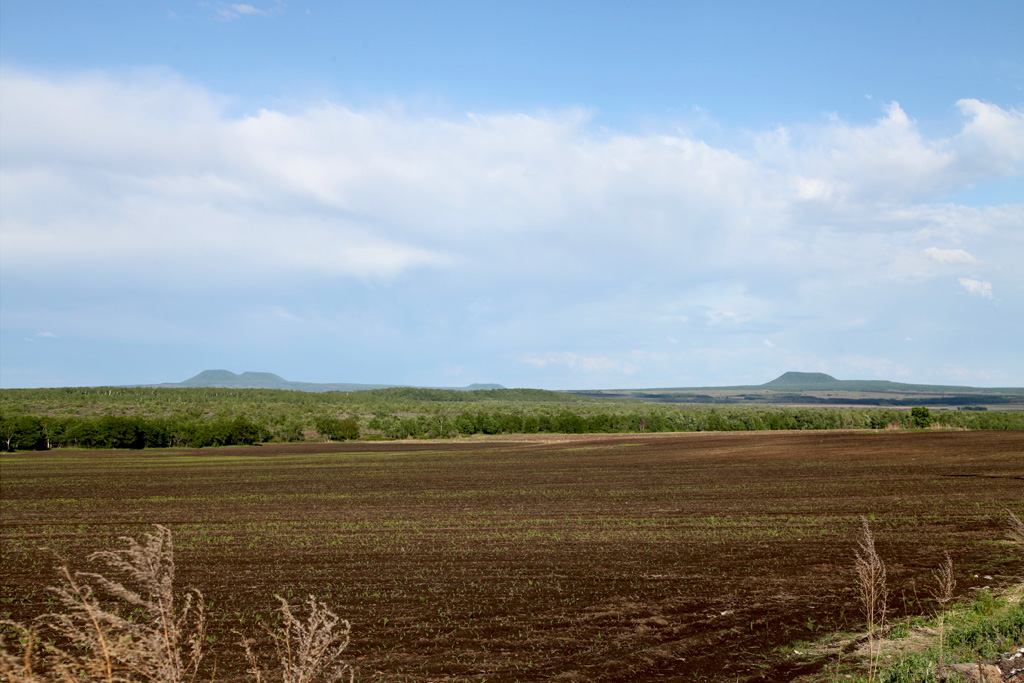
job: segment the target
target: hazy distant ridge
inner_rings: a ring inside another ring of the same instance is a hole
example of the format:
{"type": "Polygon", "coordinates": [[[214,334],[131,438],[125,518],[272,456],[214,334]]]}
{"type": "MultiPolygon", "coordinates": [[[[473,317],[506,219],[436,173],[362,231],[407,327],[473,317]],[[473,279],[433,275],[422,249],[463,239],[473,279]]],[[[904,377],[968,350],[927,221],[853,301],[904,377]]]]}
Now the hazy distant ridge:
{"type": "MultiPolygon", "coordinates": [[[[405,385],[342,383],[318,383],[289,381],[273,373],[248,371],[239,374],[223,369],[206,370],[180,383],[167,383],[158,386],[167,387],[265,389],[271,389],[313,392],[344,391],[360,391],[399,387],[405,385]]],[[[473,384],[463,387],[437,387],[461,391],[503,389],[501,384],[473,384]]]]}
{"type": "Polygon", "coordinates": [[[679,404],[816,405],[900,407],[928,405],[950,409],[987,409],[988,405],[1004,409],[1024,406],[1024,387],[996,388],[983,388],[964,386],[913,384],[879,380],[839,380],[825,373],[805,372],[787,372],[775,379],[760,385],[721,386],[713,387],[686,387],[577,391],[569,393],[588,397],[679,404]]]}
{"type": "Polygon", "coordinates": [[[967,392],[990,393],[1024,393],[1024,388],[980,388],[964,386],[913,384],[879,380],[839,380],[827,374],[821,373],[787,372],[774,380],[758,386],[758,388],[785,391],[812,391],[844,391],[886,393],[890,392],[901,393],[915,392],[926,393],[960,393],[967,392]]]}
{"type": "MultiPolygon", "coordinates": [[[[790,371],[764,384],[734,386],[656,388],[642,389],[603,389],[588,391],[569,391],[565,393],[583,396],[655,399],[698,392],[763,392],[762,395],[780,395],[798,392],[829,392],[912,395],[910,394],[1003,395],[1024,396],[1024,387],[1008,388],[981,388],[965,386],[913,384],[881,380],[841,380],[824,373],[790,371]]],[[[274,373],[249,371],[239,374],[223,369],[211,369],[202,372],[180,383],[169,383],[147,386],[200,388],[269,389],[314,392],[340,391],[345,392],[400,388],[412,385],[343,383],[318,383],[289,381],[274,373]]],[[[472,384],[460,387],[414,387],[420,389],[438,389],[465,391],[504,389],[501,384],[472,384]]]]}

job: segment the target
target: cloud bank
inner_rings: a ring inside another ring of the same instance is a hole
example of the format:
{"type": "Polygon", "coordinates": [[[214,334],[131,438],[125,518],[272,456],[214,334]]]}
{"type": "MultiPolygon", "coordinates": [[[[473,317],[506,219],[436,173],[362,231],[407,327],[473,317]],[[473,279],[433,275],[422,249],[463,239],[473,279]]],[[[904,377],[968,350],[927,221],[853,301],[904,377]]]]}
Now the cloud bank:
{"type": "Polygon", "coordinates": [[[235,324],[256,324],[262,300],[278,296],[293,316],[284,323],[329,337],[346,328],[369,339],[375,335],[431,346],[435,367],[462,365],[440,351],[485,346],[534,384],[623,381],[684,383],[726,366],[796,368],[819,362],[835,373],[908,366],[886,357],[886,339],[922,338],[951,326],[930,300],[967,293],[976,304],[1020,302],[1024,256],[1024,204],[956,203],[949,198],[993,179],[1020,176],[1024,162],[1024,112],[971,99],[958,101],[963,127],[949,138],[929,138],[895,101],[883,107],[877,120],[860,126],[831,117],[765,131],[735,132],[735,144],[714,146],[680,129],[641,134],[601,130],[585,109],[527,113],[491,112],[444,118],[396,107],[357,111],[334,102],[232,117],[226,99],[168,73],[45,75],[5,68],[0,74],[0,166],[3,263],[7,320],[36,325],[39,307],[57,310],[61,291],[83,296],[218,297],[231,303],[235,324]],[[42,283],[54,296],[31,305],[23,292],[42,283]],[[836,335],[861,334],[863,349],[839,349],[836,335]],[[433,317],[421,309],[431,300],[438,306],[433,317]]]}

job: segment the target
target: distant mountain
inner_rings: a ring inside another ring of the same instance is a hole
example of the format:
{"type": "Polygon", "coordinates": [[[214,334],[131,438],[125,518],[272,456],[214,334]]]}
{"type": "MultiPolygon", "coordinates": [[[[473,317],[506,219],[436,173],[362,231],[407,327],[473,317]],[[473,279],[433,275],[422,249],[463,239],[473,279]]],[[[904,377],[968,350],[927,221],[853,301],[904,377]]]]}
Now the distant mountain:
{"type": "Polygon", "coordinates": [[[882,380],[841,380],[824,373],[790,371],[764,384],[735,386],[604,390],[568,392],[580,396],[683,404],[814,405],[886,406],[896,407],[920,405],[967,409],[983,406],[996,406],[1009,409],[1024,405],[1024,388],[982,388],[963,386],[931,385],[902,383],[882,380]]]}
{"type": "Polygon", "coordinates": [[[879,380],[839,380],[827,374],[821,373],[787,372],[779,377],[754,388],[777,391],[833,391],[883,393],[926,393],[930,394],[955,393],[959,394],[970,393],[998,394],[1015,393],[1024,393],[1024,388],[978,388],[966,386],[913,384],[879,380]]]}
{"type": "MultiPolygon", "coordinates": [[[[1024,404],[1024,388],[981,388],[958,386],[911,384],[880,380],[840,380],[826,373],[790,371],[764,384],[737,386],[577,391],[553,392],[569,396],[653,402],[716,404],[859,405],[901,406],[922,404],[948,407],[982,405],[1011,407],[1024,404]]],[[[462,387],[412,387],[405,385],[293,382],[269,372],[244,372],[239,374],[223,369],[209,369],[182,382],[147,386],[270,389],[311,392],[345,391],[400,390],[394,395],[413,400],[446,400],[438,390],[463,391],[505,390],[502,385],[477,383],[462,387]]],[[[516,394],[522,400],[535,400],[537,397],[516,394]]],[[[520,392],[541,390],[515,390],[520,392]]]]}
{"type": "MultiPolygon", "coordinates": [[[[274,389],[313,392],[344,391],[362,391],[396,387],[401,385],[341,383],[314,383],[289,381],[273,373],[265,372],[244,372],[239,374],[223,369],[206,370],[180,383],[170,383],[158,385],[162,387],[188,387],[274,389]]],[[[469,391],[503,389],[501,384],[472,384],[465,387],[438,387],[452,390],[469,391]]]]}
{"type": "Polygon", "coordinates": [[[796,372],[790,371],[767,383],[760,385],[762,388],[771,389],[790,390],[794,388],[800,388],[802,389],[812,387],[831,388],[842,382],[830,375],[823,373],[818,373],[796,372]]]}
{"type": "Polygon", "coordinates": [[[189,387],[252,387],[287,384],[287,380],[273,373],[267,373],[245,372],[239,375],[227,370],[220,369],[216,370],[206,370],[193,377],[181,382],[178,386],[189,387]]]}

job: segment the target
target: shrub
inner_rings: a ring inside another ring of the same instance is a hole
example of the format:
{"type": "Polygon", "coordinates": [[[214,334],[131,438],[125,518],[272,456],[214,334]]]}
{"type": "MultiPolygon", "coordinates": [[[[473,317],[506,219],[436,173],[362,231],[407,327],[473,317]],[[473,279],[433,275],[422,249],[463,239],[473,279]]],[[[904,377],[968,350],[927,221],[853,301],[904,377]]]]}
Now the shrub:
{"type": "Polygon", "coordinates": [[[919,407],[911,408],[911,417],[914,427],[919,428],[925,428],[929,427],[932,421],[932,417],[928,407],[919,407]]]}
{"type": "Polygon", "coordinates": [[[48,448],[48,441],[43,423],[39,418],[30,416],[23,416],[12,418],[5,416],[0,416],[0,450],[4,451],[29,450],[44,450],[48,448]]]}
{"type": "Polygon", "coordinates": [[[335,441],[354,440],[359,438],[360,434],[358,422],[352,418],[341,418],[326,416],[317,418],[315,425],[318,433],[324,438],[330,441],[335,441]]]}

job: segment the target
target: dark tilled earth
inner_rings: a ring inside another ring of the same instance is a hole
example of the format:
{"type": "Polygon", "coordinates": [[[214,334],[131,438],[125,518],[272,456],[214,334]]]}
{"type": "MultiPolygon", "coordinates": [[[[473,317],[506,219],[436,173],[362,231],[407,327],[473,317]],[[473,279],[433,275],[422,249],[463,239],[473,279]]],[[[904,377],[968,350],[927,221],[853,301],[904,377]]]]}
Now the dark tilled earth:
{"type": "Polygon", "coordinates": [[[956,564],[959,596],[1007,584],[1024,573],[1024,560],[1002,537],[1006,508],[1024,515],[1024,434],[1017,432],[928,432],[812,432],[554,436],[128,452],[70,451],[0,456],[2,612],[23,620],[50,609],[45,586],[57,582],[55,555],[85,570],[88,551],[119,546],[118,536],[139,536],[158,522],[174,531],[179,588],[198,587],[207,597],[219,679],[241,678],[244,667],[234,630],[256,634],[258,620],[272,614],[278,593],[298,602],[311,593],[353,622],[349,660],[357,666],[359,681],[786,681],[827,664],[792,658],[794,643],[861,627],[851,567],[863,515],[868,517],[889,572],[894,617],[928,612],[933,571],[949,550],[956,564]]]}

